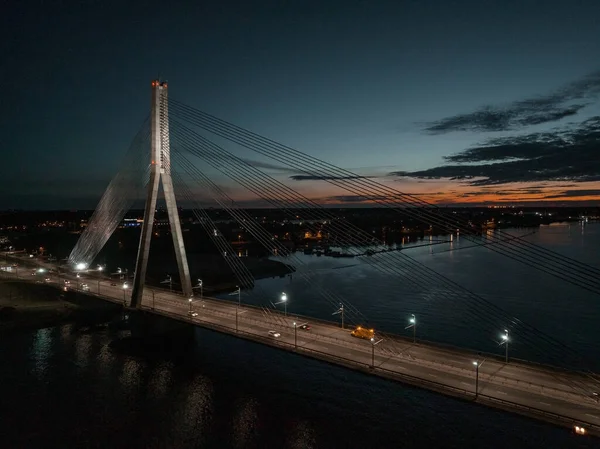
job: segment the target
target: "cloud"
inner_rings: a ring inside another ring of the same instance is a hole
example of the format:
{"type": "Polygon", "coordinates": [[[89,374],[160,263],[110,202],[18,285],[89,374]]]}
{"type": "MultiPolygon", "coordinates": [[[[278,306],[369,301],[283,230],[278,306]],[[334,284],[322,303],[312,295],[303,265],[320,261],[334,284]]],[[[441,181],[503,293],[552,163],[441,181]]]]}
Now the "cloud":
{"type": "Polygon", "coordinates": [[[352,176],[330,176],[308,175],[294,175],[289,178],[296,181],[309,181],[320,180],[324,181],[337,180],[344,180],[363,179],[374,178],[374,176],[358,176],[360,175],[352,176]]]}
{"type": "Polygon", "coordinates": [[[239,158],[244,162],[255,168],[259,168],[271,170],[275,170],[280,172],[289,173],[297,173],[298,170],[288,167],[281,165],[274,164],[265,162],[256,161],[248,159],[239,158]]]}
{"type": "Polygon", "coordinates": [[[514,130],[528,126],[552,122],[575,115],[582,109],[588,105],[590,101],[600,96],[600,71],[593,73],[578,81],[572,83],[548,95],[513,102],[503,107],[493,106],[485,106],[471,113],[457,115],[427,123],[424,130],[433,134],[439,134],[456,131],[492,132],[514,130]]]}
{"type": "Polygon", "coordinates": [[[550,199],[564,198],[581,197],[590,197],[588,196],[595,197],[600,196],[600,189],[577,189],[571,190],[561,192],[553,195],[545,196],[545,198],[550,199]]]}
{"type": "Polygon", "coordinates": [[[534,133],[529,135],[491,139],[484,144],[444,158],[452,164],[415,172],[397,171],[389,174],[393,176],[426,179],[437,179],[466,180],[468,184],[476,186],[496,185],[515,182],[570,181],[579,182],[600,181],[600,115],[585,121],[575,128],[566,128],[544,133],[534,133]]]}
{"type": "Polygon", "coordinates": [[[458,197],[467,198],[471,197],[488,196],[492,195],[497,196],[527,195],[533,195],[546,193],[543,189],[539,188],[508,189],[499,190],[497,189],[487,189],[483,188],[485,189],[469,192],[464,192],[456,193],[458,197]]]}

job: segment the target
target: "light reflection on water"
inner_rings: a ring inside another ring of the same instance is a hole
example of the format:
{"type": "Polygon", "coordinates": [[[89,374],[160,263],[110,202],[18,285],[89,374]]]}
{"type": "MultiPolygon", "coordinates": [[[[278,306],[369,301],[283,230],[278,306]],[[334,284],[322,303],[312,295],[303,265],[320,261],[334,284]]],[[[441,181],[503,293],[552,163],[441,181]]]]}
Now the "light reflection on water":
{"type": "Polygon", "coordinates": [[[258,405],[256,399],[250,397],[245,397],[239,399],[234,406],[235,412],[232,421],[234,447],[242,449],[249,446],[252,442],[257,432],[258,416],[258,405]]]}
{"type": "Polygon", "coordinates": [[[159,354],[152,350],[129,355],[110,347],[109,343],[125,333],[105,329],[89,334],[75,331],[65,340],[66,331],[64,327],[5,337],[0,342],[0,355],[11,361],[10,369],[0,369],[0,406],[2,447],[13,448],[36,447],[120,447],[273,448],[397,447],[550,448],[594,447],[562,429],[450,399],[248,342],[198,329],[194,346],[185,352],[159,354]],[[27,364],[30,359],[45,361],[43,378],[27,364]],[[72,363],[81,356],[87,364],[72,363]],[[85,356],[77,354],[84,350],[90,352],[85,356]]]}

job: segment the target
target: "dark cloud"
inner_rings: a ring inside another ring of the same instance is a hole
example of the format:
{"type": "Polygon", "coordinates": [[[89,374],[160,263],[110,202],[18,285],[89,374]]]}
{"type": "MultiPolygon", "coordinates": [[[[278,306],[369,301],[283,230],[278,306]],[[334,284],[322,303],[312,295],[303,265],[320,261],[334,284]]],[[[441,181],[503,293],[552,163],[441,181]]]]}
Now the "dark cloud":
{"type": "Polygon", "coordinates": [[[435,179],[446,178],[454,180],[467,180],[470,185],[484,186],[518,182],[566,181],[584,182],[600,180],[600,115],[585,121],[575,128],[527,135],[489,140],[485,145],[469,149],[462,152],[445,158],[449,162],[454,164],[413,172],[391,172],[393,176],[427,179],[435,179]]]}
{"type": "Polygon", "coordinates": [[[499,196],[524,195],[522,194],[541,194],[545,193],[543,189],[537,188],[525,188],[523,189],[508,189],[504,190],[490,189],[484,189],[476,191],[470,192],[461,192],[457,193],[457,196],[465,198],[471,197],[486,196],[490,195],[499,196]]]}
{"type": "Polygon", "coordinates": [[[321,180],[325,181],[338,180],[346,180],[361,179],[374,178],[371,176],[330,176],[308,175],[294,175],[289,178],[296,181],[308,181],[321,180]]]}
{"type": "Polygon", "coordinates": [[[503,131],[518,129],[523,127],[556,121],[576,114],[592,100],[600,96],[600,70],[549,95],[513,102],[504,107],[486,106],[470,113],[457,115],[432,122],[426,123],[425,131],[435,134],[445,133],[455,131],[476,131],[480,132],[503,131]]]}
{"type": "Polygon", "coordinates": [[[286,173],[296,173],[299,171],[292,168],[281,165],[265,162],[257,161],[241,158],[240,159],[244,162],[252,166],[252,167],[278,171],[286,173]]]}
{"type": "Polygon", "coordinates": [[[574,190],[564,191],[557,194],[550,195],[544,197],[548,199],[566,198],[577,197],[600,196],[600,189],[576,189],[574,190]]]}
{"type": "Polygon", "coordinates": [[[370,198],[368,199],[363,196],[359,195],[341,195],[337,196],[326,197],[326,203],[361,203],[371,201],[377,199],[385,200],[390,199],[383,196],[378,196],[374,198],[370,198]]]}

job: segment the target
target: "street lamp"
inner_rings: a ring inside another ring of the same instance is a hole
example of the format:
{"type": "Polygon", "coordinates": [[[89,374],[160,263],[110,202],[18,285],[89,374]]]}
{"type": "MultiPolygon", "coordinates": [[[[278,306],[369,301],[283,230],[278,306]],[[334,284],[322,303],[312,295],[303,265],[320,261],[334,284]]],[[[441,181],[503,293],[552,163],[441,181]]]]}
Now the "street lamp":
{"type": "Polygon", "coordinates": [[[341,328],[344,329],[344,308],[343,304],[340,304],[340,308],[335,312],[331,315],[334,315],[341,314],[341,328]]]}
{"type": "Polygon", "coordinates": [[[285,292],[282,292],[281,296],[281,300],[284,304],[284,316],[287,316],[287,296],[285,292]]]}
{"type": "Polygon", "coordinates": [[[409,325],[405,327],[405,330],[411,328],[413,328],[413,343],[416,343],[416,327],[417,325],[416,318],[415,314],[411,314],[411,318],[409,320],[409,325]]]}
{"type": "Polygon", "coordinates": [[[475,397],[477,400],[478,396],[478,384],[479,372],[479,368],[483,363],[482,361],[481,364],[478,360],[472,362],[476,369],[476,376],[475,393],[475,397]]]}
{"type": "Polygon", "coordinates": [[[505,332],[502,336],[501,334],[502,341],[500,342],[500,346],[504,344],[505,346],[505,363],[508,363],[508,356],[509,336],[509,332],[506,328],[504,331],[505,332]]]}
{"type": "Polygon", "coordinates": [[[372,344],[372,358],[371,369],[374,369],[375,367],[374,363],[375,359],[375,346],[383,341],[383,339],[377,340],[376,342],[374,337],[373,336],[370,340],[372,344]]]}
{"type": "Polygon", "coordinates": [[[160,283],[168,283],[170,288],[170,291],[172,291],[172,276],[167,274],[167,278],[163,281],[160,283]]]}
{"type": "Polygon", "coordinates": [[[189,301],[189,313],[191,316],[192,312],[192,303],[193,299],[191,296],[188,301],[189,301]]]}
{"type": "Polygon", "coordinates": [[[126,306],[126,293],[128,288],[128,284],[125,282],[123,285],[123,301],[125,308],[126,306]]]}
{"type": "Polygon", "coordinates": [[[297,348],[297,323],[295,322],[293,322],[294,330],[294,341],[295,351],[297,348]]]}

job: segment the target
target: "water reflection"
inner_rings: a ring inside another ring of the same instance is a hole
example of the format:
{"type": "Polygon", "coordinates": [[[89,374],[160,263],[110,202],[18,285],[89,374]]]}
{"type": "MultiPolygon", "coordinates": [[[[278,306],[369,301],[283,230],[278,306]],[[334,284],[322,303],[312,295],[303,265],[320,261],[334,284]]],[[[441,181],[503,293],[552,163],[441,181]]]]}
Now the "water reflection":
{"type": "Polygon", "coordinates": [[[174,399],[178,405],[176,410],[172,417],[171,428],[176,429],[169,444],[173,447],[203,446],[201,445],[206,442],[214,413],[213,408],[213,386],[209,379],[201,375],[197,375],[192,382],[186,384],[183,389],[178,390],[178,394],[174,395],[174,399]]]}
{"type": "Polygon", "coordinates": [[[234,405],[235,411],[233,419],[233,445],[237,448],[245,448],[251,445],[253,438],[257,431],[258,416],[257,405],[257,401],[253,398],[242,398],[234,405]]]}
{"type": "Polygon", "coordinates": [[[169,390],[172,380],[172,371],[173,367],[171,363],[163,362],[155,366],[150,370],[149,377],[148,388],[157,399],[160,399],[166,396],[169,390]]]}
{"type": "Polygon", "coordinates": [[[286,448],[293,449],[309,449],[317,447],[317,442],[315,433],[309,423],[305,421],[300,422],[296,423],[289,436],[286,446],[286,448]]]}
{"type": "Polygon", "coordinates": [[[52,337],[53,328],[39,329],[35,332],[30,353],[34,364],[34,370],[39,380],[42,380],[48,367],[49,360],[53,353],[52,342],[53,344],[52,337]]]}
{"type": "Polygon", "coordinates": [[[93,353],[92,342],[92,336],[88,334],[80,334],[75,342],[75,359],[78,366],[82,368],[86,368],[93,353]]]}
{"type": "Polygon", "coordinates": [[[141,371],[142,365],[138,360],[132,359],[127,359],[123,365],[119,377],[119,382],[123,388],[131,389],[130,388],[138,385],[141,371]]]}

